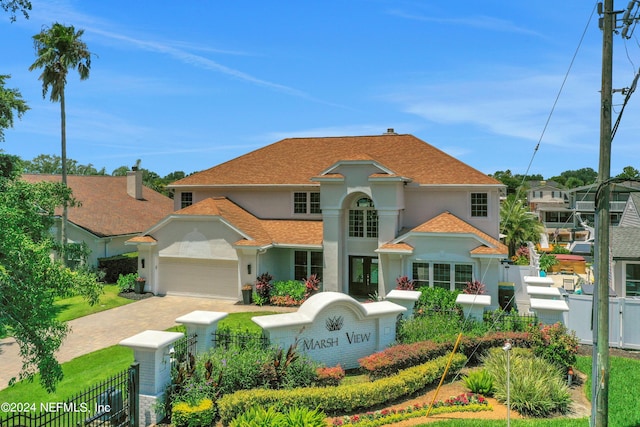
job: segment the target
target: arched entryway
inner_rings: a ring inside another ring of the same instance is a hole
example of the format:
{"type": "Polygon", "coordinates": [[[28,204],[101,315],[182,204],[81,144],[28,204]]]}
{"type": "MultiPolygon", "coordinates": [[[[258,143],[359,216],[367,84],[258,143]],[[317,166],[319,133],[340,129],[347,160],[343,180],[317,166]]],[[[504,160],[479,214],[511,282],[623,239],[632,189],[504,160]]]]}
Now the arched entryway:
{"type": "Polygon", "coordinates": [[[349,295],[360,298],[365,298],[378,292],[379,274],[379,261],[375,250],[378,246],[378,215],[373,201],[367,194],[359,194],[352,198],[348,211],[348,223],[346,229],[348,278],[348,291],[349,295]]]}

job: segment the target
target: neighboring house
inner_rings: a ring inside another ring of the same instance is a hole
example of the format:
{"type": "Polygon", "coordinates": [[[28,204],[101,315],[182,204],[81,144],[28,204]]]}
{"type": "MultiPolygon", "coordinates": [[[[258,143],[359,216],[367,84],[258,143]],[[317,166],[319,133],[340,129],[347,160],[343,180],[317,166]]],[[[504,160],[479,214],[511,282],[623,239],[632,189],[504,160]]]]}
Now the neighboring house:
{"type": "Polygon", "coordinates": [[[640,297],[640,194],[631,192],[621,217],[618,227],[611,227],[611,258],[612,262],[611,269],[613,273],[613,286],[618,296],[625,297],[640,297]]]}
{"type": "Polygon", "coordinates": [[[169,186],[175,191],[175,212],[128,242],[138,246],[140,257],[139,274],[145,276],[153,291],[160,294],[174,293],[240,299],[242,284],[254,282],[257,275],[268,271],[277,280],[302,279],[316,273],[321,278],[323,290],[343,292],[361,299],[373,294],[384,295],[396,287],[396,278],[405,274],[421,285],[460,289],[470,280],[483,280],[493,297],[494,307],[498,304],[498,282],[501,278],[500,260],[507,257],[507,248],[499,242],[499,198],[504,185],[411,135],[398,135],[392,129],[380,136],[310,138],[285,139],[175,182],[169,186]]]}
{"type": "Polygon", "coordinates": [[[572,230],[574,227],[573,215],[570,205],[569,197],[566,190],[560,188],[558,184],[552,181],[539,181],[532,184],[530,189],[527,193],[527,198],[531,212],[535,213],[546,228],[548,241],[552,243],[569,243],[572,239],[572,230]]]}
{"type": "MultiPolygon", "coordinates": [[[[142,182],[142,171],[130,172],[128,176],[112,176],[68,175],[67,182],[80,206],[68,208],[67,239],[69,243],[85,242],[90,251],[88,264],[96,267],[98,258],[107,257],[129,252],[134,248],[125,245],[126,241],[147,229],[173,211],[173,200],[144,186],[142,182]]],[[[23,174],[22,180],[33,183],[44,181],[61,182],[61,175],[23,174]]],[[[53,232],[59,241],[60,231],[61,209],[56,209],[56,221],[53,232]]]]}
{"type": "MultiPolygon", "coordinates": [[[[571,201],[571,205],[575,212],[579,213],[583,220],[587,221],[592,226],[595,222],[595,212],[596,208],[595,204],[597,184],[588,185],[567,190],[571,201]]],[[[627,203],[629,196],[632,192],[638,191],[638,183],[628,181],[612,186],[610,194],[610,215],[611,225],[616,226],[620,223],[621,217],[627,203]]],[[[576,218],[574,225],[579,228],[579,222],[576,218]]]]}

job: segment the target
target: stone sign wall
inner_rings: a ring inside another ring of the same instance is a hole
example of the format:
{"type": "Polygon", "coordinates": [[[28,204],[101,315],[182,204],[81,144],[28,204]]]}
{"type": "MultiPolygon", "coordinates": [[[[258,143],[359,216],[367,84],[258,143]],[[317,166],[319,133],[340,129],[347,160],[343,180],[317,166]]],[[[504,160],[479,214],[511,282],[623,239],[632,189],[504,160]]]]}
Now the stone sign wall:
{"type": "Polygon", "coordinates": [[[399,315],[406,311],[406,308],[389,301],[360,303],[348,295],[336,292],[322,292],[311,297],[299,308],[297,312],[255,317],[251,319],[262,328],[273,344],[286,349],[291,345],[297,344],[297,350],[307,355],[312,359],[328,366],[340,365],[346,369],[359,367],[358,359],[382,350],[395,341],[397,320],[399,315]]]}

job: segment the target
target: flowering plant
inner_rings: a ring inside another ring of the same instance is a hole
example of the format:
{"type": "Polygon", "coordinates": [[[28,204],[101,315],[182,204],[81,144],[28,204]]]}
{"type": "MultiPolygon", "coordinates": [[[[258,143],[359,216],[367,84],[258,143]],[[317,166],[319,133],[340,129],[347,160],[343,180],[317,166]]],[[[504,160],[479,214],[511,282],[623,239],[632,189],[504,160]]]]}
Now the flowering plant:
{"type": "Polygon", "coordinates": [[[255,284],[256,286],[256,292],[259,296],[267,301],[269,300],[270,295],[272,287],[271,283],[270,283],[273,278],[274,277],[267,272],[265,272],[258,276],[255,284]]]}
{"type": "Polygon", "coordinates": [[[466,286],[462,293],[468,294],[477,295],[482,295],[486,293],[486,286],[481,282],[477,280],[473,280],[475,281],[468,282],[467,281],[466,286]]]}
{"type": "Polygon", "coordinates": [[[246,291],[252,291],[253,289],[253,288],[252,284],[248,283],[244,285],[243,285],[241,289],[241,290],[246,291]]]}
{"type": "Polygon", "coordinates": [[[135,281],[138,282],[146,282],[146,281],[145,277],[139,276],[140,277],[136,277],[135,281]]]}
{"type": "Polygon", "coordinates": [[[414,290],[414,282],[411,278],[410,280],[407,275],[403,276],[399,276],[396,280],[397,285],[396,288],[398,290],[414,290]]]}

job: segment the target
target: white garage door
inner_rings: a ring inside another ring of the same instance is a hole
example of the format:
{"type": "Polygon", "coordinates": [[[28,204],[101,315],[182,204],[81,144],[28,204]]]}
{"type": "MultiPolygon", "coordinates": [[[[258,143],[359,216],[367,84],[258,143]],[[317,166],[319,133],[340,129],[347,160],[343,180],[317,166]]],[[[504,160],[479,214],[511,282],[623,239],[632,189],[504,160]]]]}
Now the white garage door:
{"type": "Polygon", "coordinates": [[[170,258],[160,258],[158,279],[159,279],[158,294],[181,294],[234,299],[238,299],[238,266],[237,261],[197,260],[170,258]]]}

